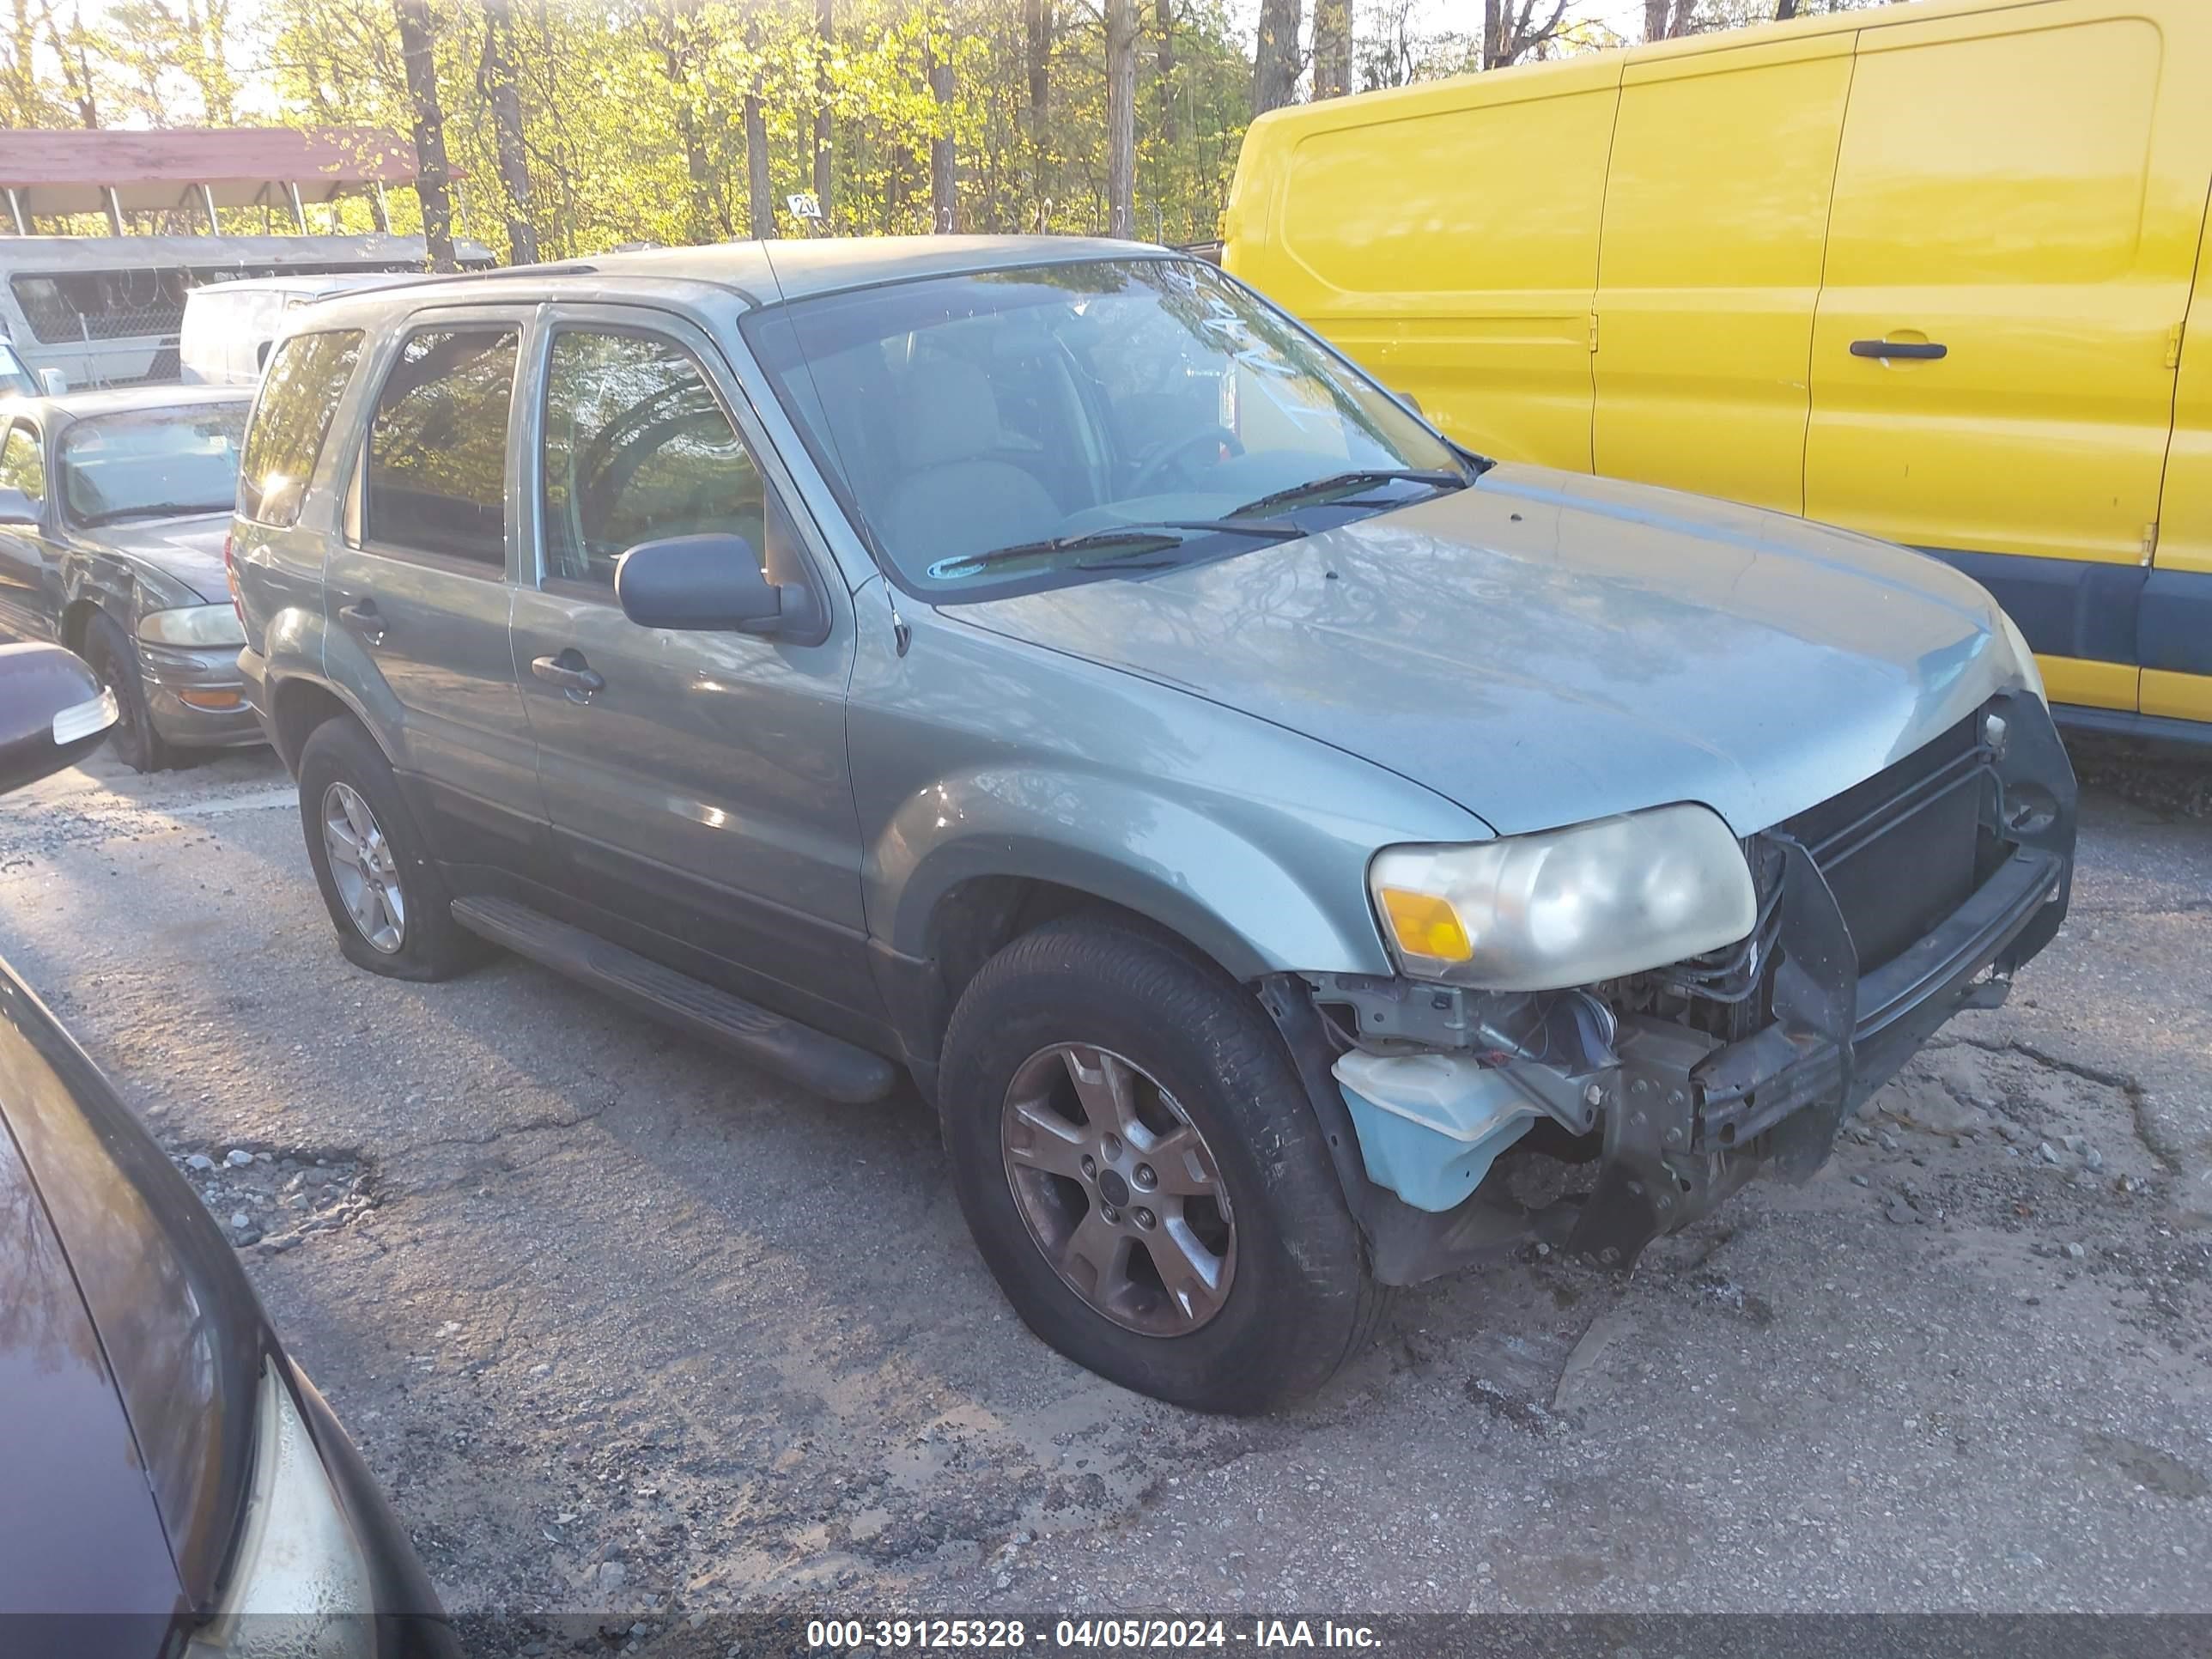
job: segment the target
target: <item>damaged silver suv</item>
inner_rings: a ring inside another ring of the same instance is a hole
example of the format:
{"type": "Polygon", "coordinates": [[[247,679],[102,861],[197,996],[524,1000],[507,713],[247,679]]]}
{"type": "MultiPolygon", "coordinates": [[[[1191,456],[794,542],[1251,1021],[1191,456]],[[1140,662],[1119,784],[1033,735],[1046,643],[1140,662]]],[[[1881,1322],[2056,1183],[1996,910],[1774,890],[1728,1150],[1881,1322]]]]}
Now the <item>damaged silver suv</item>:
{"type": "Polygon", "coordinates": [[[252,702],[299,781],[307,852],[344,953],[374,972],[434,980],[505,946],[840,1101],[878,1098],[908,1073],[941,1114],[950,1178],[990,1269],[1030,1328],[1078,1362],[1129,1387],[1204,1410],[1259,1410],[1321,1384],[1364,1340],[1382,1292],[1543,1237],[1618,1267],[1764,1167],[1802,1179],[1824,1160],[1841,1116],[1960,1008],[1993,1006],[2066,912],[2075,788],[2022,640],[1979,587],[1928,557],[1769,514],[1487,459],[1461,450],[1301,326],[1211,266],[1153,248],[1070,240],[926,240],[667,250],[374,291],[307,307],[276,349],[252,422],[232,548],[252,702]],[[1537,1212],[1513,1201],[1510,1165],[1533,1150],[1595,1166],[1577,1197],[1537,1212]]]}

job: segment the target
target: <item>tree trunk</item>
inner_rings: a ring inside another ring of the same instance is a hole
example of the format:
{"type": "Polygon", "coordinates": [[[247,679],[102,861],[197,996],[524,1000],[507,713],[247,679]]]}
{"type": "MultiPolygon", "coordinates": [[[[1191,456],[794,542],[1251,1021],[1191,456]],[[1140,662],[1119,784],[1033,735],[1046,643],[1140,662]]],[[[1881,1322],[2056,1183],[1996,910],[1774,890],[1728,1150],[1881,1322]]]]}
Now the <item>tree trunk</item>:
{"type": "Polygon", "coordinates": [[[1106,58],[1108,173],[1108,234],[1127,240],[1134,236],[1134,91],[1137,0],[1104,0],[1106,58]]]}
{"type": "Polygon", "coordinates": [[[923,46],[923,76],[938,106],[929,146],[933,229],[938,234],[951,234],[957,232],[957,158],[951,122],[956,90],[953,69],[926,37],[923,46]]]}
{"type": "Polygon", "coordinates": [[[673,117],[686,161],[690,220],[686,233],[693,240],[708,240],[719,217],[714,189],[712,166],[689,74],[692,56],[690,23],[696,0],[660,0],[659,26],[651,35],[670,89],[673,117]]]}
{"type": "Polygon", "coordinates": [[[822,54],[817,81],[817,103],[813,118],[811,170],[811,183],[825,224],[830,214],[831,201],[832,118],[830,104],[831,83],[828,62],[835,42],[834,0],[817,0],[817,29],[822,54]]]}
{"type": "Polygon", "coordinates": [[[1287,105],[1293,98],[1301,66],[1299,35],[1303,20],[1303,0],[1261,0],[1256,38],[1252,101],[1255,116],[1287,105]]]}
{"type": "Polygon", "coordinates": [[[1670,0],[1644,0],[1644,39],[1647,43],[1668,38],[1670,0]]]}
{"type": "Polygon", "coordinates": [[[1352,42],[1351,0],[1315,0],[1312,94],[1316,99],[1344,95],[1352,90],[1352,42]]]}
{"type": "Polygon", "coordinates": [[[459,270],[454,251],[448,185],[451,177],[444,136],[444,118],[435,76],[433,29],[426,0],[393,0],[408,91],[417,165],[416,186],[431,270],[450,272],[459,270]]]}
{"type": "Polygon", "coordinates": [[[1798,0],[1778,0],[1775,15],[1775,21],[1784,21],[1793,20],[1798,14],[1798,0]]]}
{"type": "Polygon", "coordinates": [[[536,264],[539,258],[532,216],[532,191],[528,168],[522,112],[514,60],[511,0],[484,0],[486,17],[480,84],[493,118],[497,166],[507,196],[511,264],[536,264]]]}
{"type": "Polygon", "coordinates": [[[1180,139],[1174,82],[1176,65],[1175,21],[1173,0],[1157,0],[1155,18],[1159,37],[1155,53],[1156,75],[1160,106],[1159,129],[1163,144],[1171,149],[1180,139]]]}
{"type": "Polygon", "coordinates": [[[743,97],[742,117],[746,153],[750,234],[756,240],[773,240],[777,234],[767,135],[760,97],[757,88],[748,88],[743,97]]]}
{"type": "Polygon", "coordinates": [[[1056,22],[1052,0],[1024,0],[1025,58],[1028,82],[1028,121],[1031,140],[1041,143],[1049,109],[1051,52],[1056,22]]]}

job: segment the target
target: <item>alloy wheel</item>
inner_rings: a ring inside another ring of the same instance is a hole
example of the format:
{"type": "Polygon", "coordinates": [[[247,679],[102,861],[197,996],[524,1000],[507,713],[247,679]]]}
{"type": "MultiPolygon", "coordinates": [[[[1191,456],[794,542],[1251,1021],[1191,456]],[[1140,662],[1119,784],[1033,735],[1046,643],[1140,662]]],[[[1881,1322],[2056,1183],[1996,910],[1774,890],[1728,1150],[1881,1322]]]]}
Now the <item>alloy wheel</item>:
{"type": "Polygon", "coordinates": [[[1057,1044],[1039,1051],[1015,1072],[1001,1113],[1000,1135],[1006,1174],[1031,1238],[1065,1284],[1097,1312],[1129,1331],[1160,1338],[1186,1334],[1207,1324],[1225,1305],[1236,1268],[1235,1223],[1217,1160],[1181,1105],[1140,1066],[1109,1050],[1082,1044],[1057,1044]]]}
{"type": "Polygon", "coordinates": [[[371,947],[386,955],[398,953],[405,941],[406,902],[396,861],[381,828],[365,798],[349,784],[336,781],[326,788],[322,800],[322,834],[333,882],[356,929],[371,947]]]}

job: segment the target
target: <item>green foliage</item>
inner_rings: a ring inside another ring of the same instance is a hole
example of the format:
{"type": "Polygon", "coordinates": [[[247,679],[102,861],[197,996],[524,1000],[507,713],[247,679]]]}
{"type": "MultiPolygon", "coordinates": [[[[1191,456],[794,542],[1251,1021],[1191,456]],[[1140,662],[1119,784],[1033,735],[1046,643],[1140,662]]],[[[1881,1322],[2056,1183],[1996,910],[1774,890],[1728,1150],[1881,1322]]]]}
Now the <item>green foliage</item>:
{"type": "MultiPolygon", "coordinates": [[[[511,0],[513,70],[540,258],[559,260],[638,241],[672,244],[750,235],[745,107],[757,103],[777,234],[918,233],[932,228],[931,143],[950,138],[957,166],[957,225],[967,232],[1097,232],[1108,222],[1105,58],[1098,0],[836,0],[830,38],[822,38],[814,0],[511,0]],[[793,216],[787,198],[812,188],[816,112],[830,111],[830,190],[818,225],[793,216]],[[1043,119],[1031,111],[1036,15],[1042,15],[1043,119]],[[941,105],[925,79],[926,58],[950,70],[953,96],[941,105]]],[[[227,125],[240,118],[410,131],[411,119],[392,0],[120,0],[87,16],[69,0],[0,0],[0,119],[15,125],[227,125]]],[[[1173,242],[1213,239],[1250,112],[1251,45],[1224,0],[1138,0],[1135,223],[1139,235],[1173,242]]],[[[507,255],[514,208],[501,183],[483,0],[429,0],[459,234],[507,255]]],[[[1449,13],[1443,33],[1418,21],[1435,12],[1419,0],[1358,0],[1357,81],[1369,88],[1467,71],[1479,64],[1480,8],[1449,13]]],[[[1726,27],[1771,15],[1776,0],[1698,0],[1691,27],[1726,27]]],[[[1547,54],[1620,43],[1581,0],[1572,25],[1540,50],[1547,54]]],[[[371,207],[357,198],[338,207],[337,228],[370,229],[371,207]]],[[[391,195],[395,228],[420,228],[412,191],[391,195]]],[[[226,216],[226,228],[260,229],[259,210],[226,216]]],[[[1864,0],[1801,0],[1808,14],[1864,0]]]]}

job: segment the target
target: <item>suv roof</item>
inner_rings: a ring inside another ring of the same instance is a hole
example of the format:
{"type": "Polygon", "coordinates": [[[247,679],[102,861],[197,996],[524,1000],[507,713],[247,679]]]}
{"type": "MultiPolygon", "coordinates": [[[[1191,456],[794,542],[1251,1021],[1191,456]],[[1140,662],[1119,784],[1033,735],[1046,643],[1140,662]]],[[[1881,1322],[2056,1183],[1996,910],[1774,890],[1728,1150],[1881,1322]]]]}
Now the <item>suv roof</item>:
{"type": "MultiPolygon", "coordinates": [[[[1178,256],[1156,245],[1105,239],[1044,235],[974,236],[921,236],[799,239],[641,250],[493,271],[424,276],[375,291],[377,301],[411,298],[421,289],[466,283],[469,293],[495,301],[504,289],[604,291],[613,279],[702,285],[732,291],[753,306],[914,277],[1115,258],[1178,256]]],[[[350,294],[330,295],[326,303],[336,304],[359,297],[350,294]]]]}
{"type": "Polygon", "coordinates": [[[74,392],[17,400],[17,406],[35,405],[44,415],[73,420],[153,409],[179,408],[202,404],[244,404],[252,398],[254,390],[250,386],[164,384],[74,392]]]}

